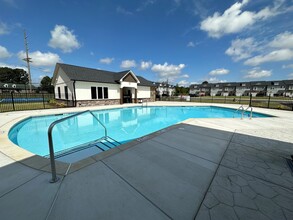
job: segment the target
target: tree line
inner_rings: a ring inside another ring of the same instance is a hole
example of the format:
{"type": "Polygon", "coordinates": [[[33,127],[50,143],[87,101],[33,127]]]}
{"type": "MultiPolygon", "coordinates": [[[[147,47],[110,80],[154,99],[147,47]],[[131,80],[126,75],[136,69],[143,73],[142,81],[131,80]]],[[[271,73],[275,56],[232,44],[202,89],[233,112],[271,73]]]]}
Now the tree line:
{"type": "MultiPolygon", "coordinates": [[[[13,69],[8,67],[0,67],[0,82],[3,83],[23,84],[28,85],[29,83],[29,77],[27,72],[23,69],[17,68],[13,69]]],[[[52,80],[52,77],[46,76],[44,77],[43,77],[36,91],[38,92],[45,91],[49,93],[53,93],[54,92],[54,88],[51,84],[52,80]]]]}

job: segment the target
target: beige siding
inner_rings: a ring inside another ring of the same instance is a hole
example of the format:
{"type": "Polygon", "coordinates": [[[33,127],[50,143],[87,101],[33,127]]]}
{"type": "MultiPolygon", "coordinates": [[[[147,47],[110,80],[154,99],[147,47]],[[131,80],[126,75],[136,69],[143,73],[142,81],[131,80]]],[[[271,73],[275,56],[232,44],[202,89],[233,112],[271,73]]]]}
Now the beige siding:
{"type": "Polygon", "coordinates": [[[151,96],[151,92],[150,87],[142,86],[138,86],[137,97],[138,98],[150,98],[151,96]]]}
{"type": "Polygon", "coordinates": [[[75,85],[76,91],[76,100],[92,100],[91,97],[91,87],[108,87],[108,99],[120,99],[120,85],[118,84],[97,83],[93,82],[83,82],[77,81],[75,85]]]}

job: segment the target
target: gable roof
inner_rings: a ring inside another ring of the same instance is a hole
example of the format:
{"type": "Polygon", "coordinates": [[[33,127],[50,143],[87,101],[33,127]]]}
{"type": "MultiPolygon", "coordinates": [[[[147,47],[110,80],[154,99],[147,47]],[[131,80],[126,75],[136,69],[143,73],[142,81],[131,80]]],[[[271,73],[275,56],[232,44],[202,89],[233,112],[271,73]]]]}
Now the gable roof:
{"type": "Polygon", "coordinates": [[[109,71],[90,68],[72,65],[60,63],[57,63],[55,68],[54,75],[55,75],[58,70],[58,68],[61,68],[68,77],[70,80],[81,81],[91,82],[112,83],[119,83],[119,82],[126,74],[130,73],[136,77],[139,80],[138,85],[143,86],[153,86],[152,82],[151,82],[147,80],[142,77],[136,76],[133,74],[131,70],[127,70],[119,72],[113,72],[109,71]]]}
{"type": "Polygon", "coordinates": [[[138,83],[140,83],[139,80],[135,74],[130,70],[125,70],[127,71],[123,71],[116,74],[117,75],[119,75],[119,80],[120,82],[127,78],[128,75],[130,74],[134,80],[138,83]]]}

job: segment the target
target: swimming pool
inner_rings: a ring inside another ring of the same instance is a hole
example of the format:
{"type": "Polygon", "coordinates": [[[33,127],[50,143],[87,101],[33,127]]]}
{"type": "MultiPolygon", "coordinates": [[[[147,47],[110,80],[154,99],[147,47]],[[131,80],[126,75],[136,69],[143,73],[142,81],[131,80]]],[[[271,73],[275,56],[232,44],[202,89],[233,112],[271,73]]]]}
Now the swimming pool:
{"type": "MultiPolygon", "coordinates": [[[[93,114],[106,126],[109,136],[121,143],[125,143],[180,122],[189,118],[226,118],[241,117],[240,112],[235,115],[235,109],[216,107],[183,107],[138,107],[120,108],[114,109],[93,111],[93,114]]],[[[67,120],[56,125],[53,130],[53,140],[55,153],[98,139],[104,135],[104,129],[95,119],[90,113],[85,113],[67,120]]],[[[9,132],[9,137],[12,142],[21,147],[33,153],[41,156],[45,156],[49,154],[48,139],[48,128],[52,122],[73,114],[65,114],[36,117],[31,117],[15,125],[9,132]]],[[[268,117],[270,116],[258,113],[253,113],[253,117],[268,117]]],[[[95,149],[95,153],[99,153],[100,149],[95,149]]],[[[248,118],[248,112],[244,114],[248,118]]],[[[87,154],[91,154],[94,152],[88,152],[87,154]]]]}

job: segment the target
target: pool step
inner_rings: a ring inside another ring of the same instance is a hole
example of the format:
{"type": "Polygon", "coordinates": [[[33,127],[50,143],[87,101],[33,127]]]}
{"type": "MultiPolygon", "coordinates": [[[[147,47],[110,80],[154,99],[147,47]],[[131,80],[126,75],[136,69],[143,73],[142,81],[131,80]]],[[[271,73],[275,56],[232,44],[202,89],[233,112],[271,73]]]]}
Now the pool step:
{"type": "MultiPolygon", "coordinates": [[[[55,153],[55,159],[65,162],[74,162],[85,158],[96,154],[113,148],[118,146],[122,144],[121,143],[112,138],[108,136],[97,140],[73,147],[72,148],[56,152],[55,153]]],[[[49,154],[44,157],[49,158],[49,154]]]]}
{"type": "Polygon", "coordinates": [[[95,144],[96,147],[103,151],[108,150],[110,149],[118,146],[122,144],[117,141],[109,137],[100,141],[95,144]]]}

